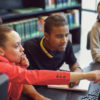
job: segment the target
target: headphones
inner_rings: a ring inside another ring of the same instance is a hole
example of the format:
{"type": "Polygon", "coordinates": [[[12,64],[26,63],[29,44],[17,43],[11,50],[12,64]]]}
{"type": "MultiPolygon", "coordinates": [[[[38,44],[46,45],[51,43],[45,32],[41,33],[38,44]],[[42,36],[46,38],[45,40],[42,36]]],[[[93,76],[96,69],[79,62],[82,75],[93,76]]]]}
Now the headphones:
{"type": "Polygon", "coordinates": [[[53,58],[53,57],[45,48],[43,44],[43,42],[45,38],[45,36],[43,37],[42,38],[40,42],[40,46],[43,51],[49,58],[53,58]]]}

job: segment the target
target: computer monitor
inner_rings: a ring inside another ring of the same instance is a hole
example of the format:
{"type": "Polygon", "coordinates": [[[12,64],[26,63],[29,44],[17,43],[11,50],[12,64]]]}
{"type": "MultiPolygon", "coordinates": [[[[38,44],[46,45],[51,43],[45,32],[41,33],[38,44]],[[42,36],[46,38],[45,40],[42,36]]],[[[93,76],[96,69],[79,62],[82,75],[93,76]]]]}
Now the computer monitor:
{"type": "Polygon", "coordinates": [[[6,75],[2,74],[0,74],[0,100],[8,100],[8,77],[6,75]]]}

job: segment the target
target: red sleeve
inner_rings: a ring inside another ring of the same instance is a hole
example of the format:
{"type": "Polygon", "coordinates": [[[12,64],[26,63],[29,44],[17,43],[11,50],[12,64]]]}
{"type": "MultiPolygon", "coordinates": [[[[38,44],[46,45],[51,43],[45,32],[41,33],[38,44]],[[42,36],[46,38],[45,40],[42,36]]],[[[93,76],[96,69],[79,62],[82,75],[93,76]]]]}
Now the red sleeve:
{"type": "Polygon", "coordinates": [[[17,83],[27,84],[40,85],[47,85],[51,84],[49,85],[62,84],[69,84],[70,78],[70,73],[68,72],[60,71],[56,71],[40,70],[29,70],[21,68],[18,66],[13,66],[8,63],[4,63],[0,62],[0,73],[4,73],[9,76],[10,81],[17,83]]]}

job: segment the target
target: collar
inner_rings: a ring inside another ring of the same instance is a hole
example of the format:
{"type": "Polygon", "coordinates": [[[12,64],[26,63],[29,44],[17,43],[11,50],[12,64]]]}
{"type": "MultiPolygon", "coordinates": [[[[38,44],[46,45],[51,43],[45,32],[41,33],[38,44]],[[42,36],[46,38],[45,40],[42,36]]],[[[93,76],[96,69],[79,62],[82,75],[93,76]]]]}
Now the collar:
{"type": "Polygon", "coordinates": [[[9,63],[9,60],[3,56],[0,55],[0,61],[6,62],[9,63]]]}
{"type": "Polygon", "coordinates": [[[4,62],[9,63],[13,65],[14,63],[9,62],[9,60],[5,57],[0,55],[0,62],[4,62]]]}
{"type": "Polygon", "coordinates": [[[40,42],[40,46],[42,50],[49,58],[53,58],[53,57],[46,49],[43,44],[43,42],[45,38],[45,36],[43,36],[40,42]]]}

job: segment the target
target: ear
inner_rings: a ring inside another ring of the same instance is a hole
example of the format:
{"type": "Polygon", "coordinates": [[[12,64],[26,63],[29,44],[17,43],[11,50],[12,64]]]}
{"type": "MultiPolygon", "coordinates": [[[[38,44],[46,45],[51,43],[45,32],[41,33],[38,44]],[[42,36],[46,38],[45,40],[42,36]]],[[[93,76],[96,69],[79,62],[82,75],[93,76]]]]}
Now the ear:
{"type": "Polygon", "coordinates": [[[0,55],[3,56],[5,55],[4,49],[1,47],[0,48],[0,55]]]}
{"type": "Polygon", "coordinates": [[[49,39],[49,34],[48,33],[44,33],[46,41],[47,40],[49,39]]]}

